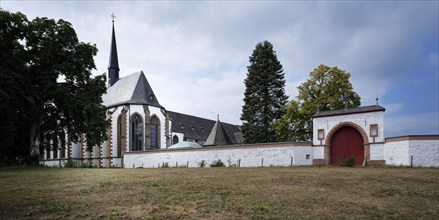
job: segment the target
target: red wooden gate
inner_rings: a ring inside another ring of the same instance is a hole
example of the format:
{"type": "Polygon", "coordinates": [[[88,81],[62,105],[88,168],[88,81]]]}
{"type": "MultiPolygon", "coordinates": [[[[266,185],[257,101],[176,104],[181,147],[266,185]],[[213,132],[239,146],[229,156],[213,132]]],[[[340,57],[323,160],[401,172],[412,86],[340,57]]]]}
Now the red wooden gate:
{"type": "Polygon", "coordinates": [[[362,165],[364,160],[364,148],[362,135],[354,128],[348,126],[338,129],[332,137],[330,143],[330,161],[331,165],[339,165],[339,163],[345,159],[350,157],[354,157],[356,161],[355,165],[362,165]]]}

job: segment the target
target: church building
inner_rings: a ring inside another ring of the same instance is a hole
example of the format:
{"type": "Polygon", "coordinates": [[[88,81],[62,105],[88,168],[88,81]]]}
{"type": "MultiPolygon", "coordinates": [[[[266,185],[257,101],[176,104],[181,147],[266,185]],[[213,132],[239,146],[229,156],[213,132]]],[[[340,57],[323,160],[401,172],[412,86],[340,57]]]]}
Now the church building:
{"type": "MultiPolygon", "coordinates": [[[[239,126],[216,121],[166,110],[159,102],[142,70],[119,79],[119,70],[116,40],[113,20],[110,57],[108,69],[108,85],[107,92],[103,97],[103,103],[107,108],[107,117],[111,123],[111,127],[108,133],[109,139],[104,145],[104,154],[113,159],[111,165],[122,167],[122,159],[125,152],[165,149],[182,141],[194,142],[203,145],[214,128],[215,123],[220,123],[228,144],[237,144],[242,143],[242,136],[239,126]]],[[[209,145],[216,145],[214,142],[209,145]]]]}

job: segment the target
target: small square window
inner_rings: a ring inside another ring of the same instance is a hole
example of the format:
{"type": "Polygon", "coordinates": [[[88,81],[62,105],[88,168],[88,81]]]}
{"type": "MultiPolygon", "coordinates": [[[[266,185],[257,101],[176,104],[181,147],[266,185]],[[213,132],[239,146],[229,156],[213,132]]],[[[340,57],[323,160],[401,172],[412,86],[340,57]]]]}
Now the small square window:
{"type": "Polygon", "coordinates": [[[310,154],[307,154],[306,157],[307,160],[311,159],[310,158],[310,154]]]}
{"type": "Polygon", "coordinates": [[[377,137],[378,135],[378,126],[377,124],[374,124],[370,125],[370,136],[373,137],[377,137]]]}
{"type": "Polygon", "coordinates": [[[325,138],[324,129],[318,129],[318,140],[323,140],[325,138]]]}

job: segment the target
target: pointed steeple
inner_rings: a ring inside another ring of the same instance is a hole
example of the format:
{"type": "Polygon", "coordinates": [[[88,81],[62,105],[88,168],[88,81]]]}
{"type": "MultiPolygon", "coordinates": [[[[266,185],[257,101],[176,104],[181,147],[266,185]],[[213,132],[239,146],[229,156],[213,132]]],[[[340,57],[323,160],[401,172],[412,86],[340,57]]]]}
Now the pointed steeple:
{"type": "Polygon", "coordinates": [[[215,124],[212,129],[212,130],[207,139],[204,145],[207,146],[217,146],[232,145],[232,143],[225,130],[222,126],[222,124],[219,119],[219,115],[218,118],[215,124]]]}
{"type": "Polygon", "coordinates": [[[113,22],[112,28],[112,32],[111,47],[109,60],[108,73],[108,87],[110,87],[119,80],[119,72],[118,57],[117,52],[116,41],[114,25],[114,19],[115,17],[113,13],[112,16],[112,24],[113,22]]]}

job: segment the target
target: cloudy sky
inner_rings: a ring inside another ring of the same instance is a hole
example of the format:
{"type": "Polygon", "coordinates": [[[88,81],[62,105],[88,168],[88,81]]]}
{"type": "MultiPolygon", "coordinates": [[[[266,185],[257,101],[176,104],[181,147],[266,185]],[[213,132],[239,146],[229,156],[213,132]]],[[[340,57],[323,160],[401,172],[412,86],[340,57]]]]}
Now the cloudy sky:
{"type": "Polygon", "coordinates": [[[283,66],[287,82],[286,91],[292,100],[297,94],[297,86],[308,79],[309,73],[320,64],[338,67],[351,73],[351,81],[355,91],[362,97],[362,105],[373,105],[378,95],[380,105],[385,106],[385,137],[413,134],[439,134],[439,81],[438,74],[439,9],[438,1],[405,1],[401,2],[333,1],[302,2],[244,1],[239,2],[225,1],[200,2],[196,1],[171,2],[123,1],[10,1],[1,0],[0,7],[11,12],[21,11],[30,19],[41,17],[66,20],[72,23],[81,41],[95,43],[99,50],[95,60],[97,67],[95,75],[105,73],[108,65],[111,30],[111,14],[116,13],[115,25],[121,77],[143,69],[159,101],[166,109],[213,119],[219,114],[222,121],[241,125],[240,117],[248,59],[257,43],[266,40],[272,43],[283,66]]]}

